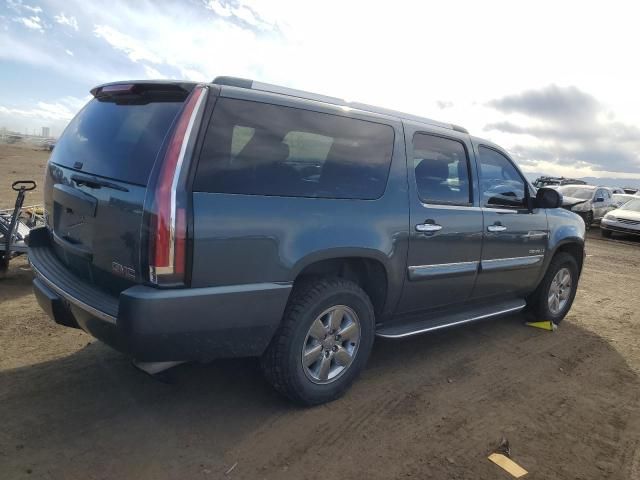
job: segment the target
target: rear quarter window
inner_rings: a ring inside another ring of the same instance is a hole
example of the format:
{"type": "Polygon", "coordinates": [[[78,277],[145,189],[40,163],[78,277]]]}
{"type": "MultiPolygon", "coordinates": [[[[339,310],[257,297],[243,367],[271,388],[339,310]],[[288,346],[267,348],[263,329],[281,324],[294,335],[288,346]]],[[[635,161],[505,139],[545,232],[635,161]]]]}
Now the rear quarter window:
{"type": "Polygon", "coordinates": [[[390,165],[394,139],[394,129],[387,125],[334,115],[249,101],[223,98],[218,101],[207,131],[194,182],[194,190],[217,193],[351,199],[377,199],[384,193],[390,165]]]}
{"type": "Polygon", "coordinates": [[[178,101],[156,101],[143,104],[124,104],[93,99],[77,115],[70,123],[54,149],[50,160],[54,163],[85,172],[141,185],[146,185],[157,155],[161,148],[164,140],[184,102],[178,101]]]}

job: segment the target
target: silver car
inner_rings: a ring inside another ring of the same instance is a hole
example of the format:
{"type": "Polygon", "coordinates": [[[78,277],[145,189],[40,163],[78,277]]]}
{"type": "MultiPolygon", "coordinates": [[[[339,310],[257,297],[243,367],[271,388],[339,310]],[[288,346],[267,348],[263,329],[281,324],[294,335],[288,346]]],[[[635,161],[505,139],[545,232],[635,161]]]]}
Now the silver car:
{"type": "Polygon", "coordinates": [[[620,194],[614,193],[613,196],[613,200],[616,207],[617,208],[621,207],[623,205],[629,201],[633,199],[637,199],[639,197],[636,195],[626,194],[620,194]]]}
{"type": "Polygon", "coordinates": [[[578,214],[583,218],[587,231],[594,222],[598,222],[609,212],[617,207],[613,199],[611,191],[606,187],[599,187],[588,185],[569,185],[557,187],[557,190],[561,192],[563,196],[563,208],[570,210],[578,214]]]}
{"type": "Polygon", "coordinates": [[[615,232],[637,235],[640,235],[640,198],[636,198],[628,201],[623,206],[608,213],[603,217],[601,224],[601,235],[608,238],[615,232]]]}

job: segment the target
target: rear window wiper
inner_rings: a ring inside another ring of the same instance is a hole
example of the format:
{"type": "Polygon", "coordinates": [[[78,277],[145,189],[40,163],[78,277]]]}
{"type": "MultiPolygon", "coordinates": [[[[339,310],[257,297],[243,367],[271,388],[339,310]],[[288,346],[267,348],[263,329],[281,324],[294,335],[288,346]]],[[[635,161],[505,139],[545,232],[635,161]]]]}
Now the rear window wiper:
{"type": "Polygon", "coordinates": [[[77,185],[84,185],[90,188],[98,189],[103,187],[112,189],[124,192],[128,192],[129,190],[123,186],[94,177],[89,177],[78,175],[72,175],[71,178],[77,185]]]}

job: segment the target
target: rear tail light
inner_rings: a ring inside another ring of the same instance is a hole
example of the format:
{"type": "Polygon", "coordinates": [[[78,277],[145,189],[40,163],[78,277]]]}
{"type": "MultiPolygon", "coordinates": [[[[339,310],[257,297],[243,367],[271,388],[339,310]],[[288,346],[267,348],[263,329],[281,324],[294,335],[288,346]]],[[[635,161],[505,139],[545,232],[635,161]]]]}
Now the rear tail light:
{"type": "Polygon", "coordinates": [[[192,92],[186,101],[170,140],[156,182],[150,220],[149,245],[149,280],[158,285],[179,285],[184,283],[186,267],[187,222],[186,217],[187,200],[183,185],[185,165],[188,147],[193,146],[192,132],[197,117],[206,94],[206,87],[198,86],[192,92]]]}

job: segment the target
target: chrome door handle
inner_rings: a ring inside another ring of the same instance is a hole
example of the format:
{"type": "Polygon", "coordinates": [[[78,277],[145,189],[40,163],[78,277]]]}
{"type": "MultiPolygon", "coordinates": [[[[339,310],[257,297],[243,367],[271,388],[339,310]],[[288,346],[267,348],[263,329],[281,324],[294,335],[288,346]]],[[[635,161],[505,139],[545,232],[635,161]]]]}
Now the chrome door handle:
{"type": "Polygon", "coordinates": [[[490,232],[502,232],[507,230],[507,227],[502,225],[495,224],[493,225],[489,225],[486,229],[490,232]]]}
{"type": "Polygon", "coordinates": [[[441,230],[443,227],[440,225],[432,223],[425,223],[421,224],[417,224],[415,227],[416,231],[424,233],[435,232],[441,230]]]}

